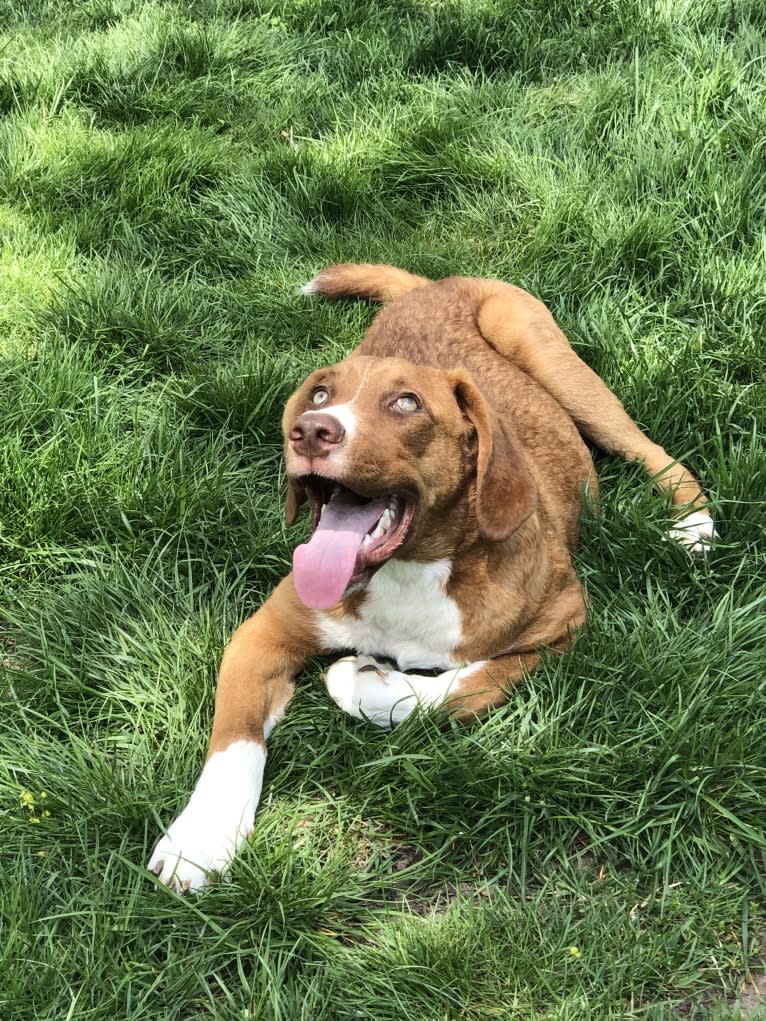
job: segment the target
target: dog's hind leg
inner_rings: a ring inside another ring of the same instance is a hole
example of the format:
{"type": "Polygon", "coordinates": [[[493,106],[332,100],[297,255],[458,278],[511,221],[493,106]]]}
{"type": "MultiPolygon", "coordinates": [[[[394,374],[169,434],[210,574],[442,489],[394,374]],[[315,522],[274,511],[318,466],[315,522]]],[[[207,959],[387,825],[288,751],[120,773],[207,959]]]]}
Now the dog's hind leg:
{"type": "Polygon", "coordinates": [[[476,319],[479,330],[490,345],[536,380],[567,412],[584,436],[606,452],[619,454],[627,460],[642,462],[658,486],[667,491],[677,515],[685,515],[671,532],[672,536],[697,551],[705,547],[715,533],[705,497],[696,478],[689,470],[643,433],[599,376],[580,359],[546,307],[521,289],[500,282],[476,281],[479,288],[476,319]]]}

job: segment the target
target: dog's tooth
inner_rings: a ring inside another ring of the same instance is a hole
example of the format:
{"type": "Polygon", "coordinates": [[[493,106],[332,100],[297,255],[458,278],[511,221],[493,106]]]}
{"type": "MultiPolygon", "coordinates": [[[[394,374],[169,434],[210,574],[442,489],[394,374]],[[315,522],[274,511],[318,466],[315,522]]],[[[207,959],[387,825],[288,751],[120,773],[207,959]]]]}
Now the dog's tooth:
{"type": "Polygon", "coordinates": [[[372,536],[368,534],[366,535],[365,535],[362,542],[362,546],[363,548],[369,546],[372,541],[372,536]]]}
{"type": "Polygon", "coordinates": [[[387,508],[382,514],[379,520],[379,524],[385,531],[390,527],[392,519],[391,511],[387,508]]]}
{"type": "Polygon", "coordinates": [[[374,530],[370,534],[370,536],[373,540],[382,537],[385,533],[384,529],[379,522],[376,526],[374,530]]]}

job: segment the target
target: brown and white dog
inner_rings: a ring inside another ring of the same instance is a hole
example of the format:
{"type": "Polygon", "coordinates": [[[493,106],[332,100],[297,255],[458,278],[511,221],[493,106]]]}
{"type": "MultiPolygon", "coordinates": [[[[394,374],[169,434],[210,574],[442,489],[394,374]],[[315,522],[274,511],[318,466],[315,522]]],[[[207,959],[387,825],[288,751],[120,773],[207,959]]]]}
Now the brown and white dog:
{"type": "Polygon", "coordinates": [[[294,552],[294,569],[259,610],[236,631],[222,659],[208,758],[188,805],[160,841],[148,866],[162,881],[183,890],[202,887],[210,872],[224,869],[253,828],[266,758],[265,741],[293,695],[293,679],[309,656],[354,650],[330,666],[325,677],[330,696],[348,713],[386,727],[401,721],[417,706],[437,707],[468,720],[505,701],[508,691],[538,662],[540,647],[561,649],[586,620],[583,594],[572,565],[584,491],[596,497],[597,479],[583,436],[608,452],[641,462],[683,516],[670,535],[699,552],[715,534],[702,491],[692,474],[642,433],[607,387],[576,355],[544,305],[519,288],[497,281],[455,278],[434,282],[385,265],[337,265],[324,270],[303,290],[332,297],[359,296],[386,303],[358,348],[344,361],[312,373],[288,402],[283,418],[288,484],[286,515],[291,524],[306,501],[312,514],[312,538],[294,552]]]}

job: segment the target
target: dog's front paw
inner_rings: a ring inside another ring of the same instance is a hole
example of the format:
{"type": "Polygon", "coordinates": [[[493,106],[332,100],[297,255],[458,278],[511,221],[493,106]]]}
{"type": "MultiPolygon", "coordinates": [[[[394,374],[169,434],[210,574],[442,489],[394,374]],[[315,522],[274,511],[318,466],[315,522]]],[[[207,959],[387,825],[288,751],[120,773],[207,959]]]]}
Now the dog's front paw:
{"type": "Polygon", "coordinates": [[[362,655],[344,657],[330,666],[325,675],[325,682],[330,695],[339,707],[349,714],[359,719],[365,719],[382,728],[389,728],[402,721],[410,714],[422,698],[418,683],[422,679],[414,675],[409,675],[381,664],[372,657],[362,655]]]}
{"type": "Polygon", "coordinates": [[[718,536],[712,517],[705,511],[694,511],[682,518],[678,519],[668,533],[668,537],[678,542],[696,554],[705,553],[710,549],[714,541],[718,536]]]}
{"type": "Polygon", "coordinates": [[[325,673],[324,678],[330,696],[343,711],[359,719],[367,718],[379,726],[390,727],[392,723],[387,714],[384,719],[370,706],[369,691],[373,676],[379,684],[385,684],[387,669],[369,656],[347,656],[333,663],[325,673]]]}
{"type": "Polygon", "coordinates": [[[266,755],[264,746],[257,741],[239,740],[209,758],[187,806],[159,842],[147,866],[164,883],[181,892],[198,890],[208,882],[211,873],[224,871],[253,829],[256,808],[260,794],[266,755]]]}
{"type": "Polygon", "coordinates": [[[209,882],[211,873],[224,871],[234,856],[239,841],[237,833],[213,832],[209,824],[188,809],[170,826],[167,834],[159,842],[148,864],[148,868],[165,884],[180,892],[197,891],[209,882]]]}

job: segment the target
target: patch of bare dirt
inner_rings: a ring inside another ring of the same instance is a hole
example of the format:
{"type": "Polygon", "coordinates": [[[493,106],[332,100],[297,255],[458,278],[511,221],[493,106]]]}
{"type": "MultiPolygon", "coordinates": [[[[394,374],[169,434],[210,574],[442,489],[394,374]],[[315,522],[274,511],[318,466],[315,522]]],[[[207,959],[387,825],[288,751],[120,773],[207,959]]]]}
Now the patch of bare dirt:
{"type": "Polygon", "coordinates": [[[761,972],[751,973],[735,1005],[739,1007],[741,1021],[754,1021],[759,1018],[766,1018],[766,970],[761,972]]]}

